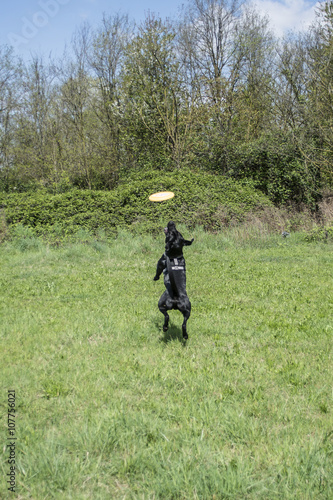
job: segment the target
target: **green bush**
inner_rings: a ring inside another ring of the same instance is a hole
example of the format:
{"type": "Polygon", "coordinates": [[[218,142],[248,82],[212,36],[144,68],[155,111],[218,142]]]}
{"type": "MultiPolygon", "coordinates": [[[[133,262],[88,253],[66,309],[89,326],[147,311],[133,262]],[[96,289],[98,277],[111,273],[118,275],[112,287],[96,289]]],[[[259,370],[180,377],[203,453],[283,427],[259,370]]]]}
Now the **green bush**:
{"type": "Polygon", "coordinates": [[[333,239],[333,226],[328,227],[330,226],[324,227],[326,226],[322,226],[314,228],[311,231],[307,232],[305,236],[305,240],[309,242],[325,242],[332,241],[333,239]]]}
{"type": "Polygon", "coordinates": [[[189,228],[201,224],[207,229],[214,229],[243,220],[248,212],[269,206],[271,202],[261,193],[249,185],[216,175],[186,171],[176,171],[168,173],[149,171],[131,178],[112,191],[71,190],[65,193],[53,195],[44,191],[30,193],[0,194],[0,203],[3,207],[7,224],[13,226],[19,224],[29,227],[35,235],[47,235],[59,239],[75,234],[81,228],[96,234],[102,228],[107,235],[115,234],[120,228],[130,227],[132,231],[137,233],[158,231],[168,220],[173,219],[178,223],[185,223],[189,228]],[[175,192],[175,197],[167,202],[151,203],[148,198],[152,192],[169,190],[175,192]]]}
{"type": "Polygon", "coordinates": [[[42,243],[40,239],[35,235],[33,231],[30,227],[24,226],[21,224],[17,224],[12,228],[11,235],[13,239],[14,244],[13,246],[22,252],[33,250],[37,250],[42,247],[42,243]]]}
{"type": "Polygon", "coordinates": [[[251,179],[256,187],[270,198],[274,204],[292,204],[297,206],[304,205],[314,210],[321,197],[321,178],[319,170],[314,166],[307,163],[300,154],[292,140],[285,137],[277,137],[273,135],[262,137],[254,141],[243,143],[236,147],[231,146],[228,156],[228,175],[236,179],[251,179]]]}

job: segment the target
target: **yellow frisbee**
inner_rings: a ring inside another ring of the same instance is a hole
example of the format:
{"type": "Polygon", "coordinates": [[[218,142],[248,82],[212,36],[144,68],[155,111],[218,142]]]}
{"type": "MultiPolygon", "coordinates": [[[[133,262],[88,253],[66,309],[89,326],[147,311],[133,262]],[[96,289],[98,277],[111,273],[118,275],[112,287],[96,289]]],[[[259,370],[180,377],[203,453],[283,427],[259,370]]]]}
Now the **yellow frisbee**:
{"type": "Polygon", "coordinates": [[[158,192],[149,196],[149,200],[154,202],[158,202],[163,201],[170,199],[174,197],[174,193],[172,192],[158,192]]]}

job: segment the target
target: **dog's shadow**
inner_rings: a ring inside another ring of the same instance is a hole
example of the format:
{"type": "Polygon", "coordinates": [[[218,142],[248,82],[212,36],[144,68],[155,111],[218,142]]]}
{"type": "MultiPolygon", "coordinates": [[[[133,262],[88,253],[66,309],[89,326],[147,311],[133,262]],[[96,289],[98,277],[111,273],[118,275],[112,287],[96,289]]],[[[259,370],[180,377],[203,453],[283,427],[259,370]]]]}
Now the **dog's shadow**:
{"type": "Polygon", "coordinates": [[[156,326],[159,331],[162,332],[162,336],[158,339],[162,343],[167,344],[173,341],[177,341],[178,340],[181,344],[186,345],[186,339],[183,338],[182,332],[181,328],[174,326],[169,326],[169,329],[165,332],[164,333],[160,325],[161,324],[156,322],[156,326]]]}

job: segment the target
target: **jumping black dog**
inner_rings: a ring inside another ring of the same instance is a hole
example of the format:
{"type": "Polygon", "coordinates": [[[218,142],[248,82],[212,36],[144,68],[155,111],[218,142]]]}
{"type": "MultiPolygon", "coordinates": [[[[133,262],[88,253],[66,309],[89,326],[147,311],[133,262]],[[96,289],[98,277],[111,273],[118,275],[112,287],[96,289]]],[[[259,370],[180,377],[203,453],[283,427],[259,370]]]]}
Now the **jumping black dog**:
{"type": "Polygon", "coordinates": [[[162,295],[158,303],[159,309],[165,317],[163,328],[164,333],[168,330],[169,316],[167,311],[173,309],[179,310],[183,314],[184,320],[182,326],[183,339],[188,339],[186,324],[190,316],[191,308],[191,304],[186,291],[186,271],[185,260],[183,254],[183,247],[191,245],[195,239],[185,240],[181,234],[177,230],[174,222],[170,221],[164,231],[166,235],[165,242],[165,252],[159,260],[157,264],[156,274],[154,280],[158,280],[163,271],[164,277],[164,282],[166,289],[162,295]]]}

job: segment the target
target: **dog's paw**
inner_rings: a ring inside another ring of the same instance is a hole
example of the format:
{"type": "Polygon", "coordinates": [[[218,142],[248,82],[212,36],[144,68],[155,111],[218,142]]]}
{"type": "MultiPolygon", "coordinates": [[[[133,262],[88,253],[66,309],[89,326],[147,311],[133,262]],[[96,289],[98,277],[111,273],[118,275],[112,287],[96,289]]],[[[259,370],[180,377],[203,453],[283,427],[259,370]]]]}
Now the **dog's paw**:
{"type": "Polygon", "coordinates": [[[156,276],[152,279],[155,281],[159,280],[159,276],[154,275],[156,276]]]}
{"type": "Polygon", "coordinates": [[[167,332],[168,328],[168,326],[163,326],[163,331],[164,333],[167,332]]]}

